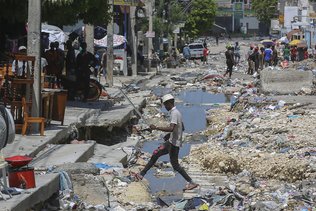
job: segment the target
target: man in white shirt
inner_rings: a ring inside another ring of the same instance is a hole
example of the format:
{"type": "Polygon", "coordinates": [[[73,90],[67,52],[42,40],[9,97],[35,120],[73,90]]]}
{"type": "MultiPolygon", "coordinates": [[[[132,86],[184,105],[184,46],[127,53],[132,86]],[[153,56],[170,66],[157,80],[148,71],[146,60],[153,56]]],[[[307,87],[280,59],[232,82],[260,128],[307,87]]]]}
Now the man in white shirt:
{"type": "Polygon", "coordinates": [[[179,172],[188,183],[184,189],[185,190],[191,190],[199,186],[195,183],[194,183],[191,178],[181,166],[179,165],[178,158],[180,148],[182,145],[182,136],[184,128],[182,120],[182,116],[178,109],[174,106],[174,98],[171,94],[163,95],[162,101],[166,109],[170,111],[171,117],[170,125],[166,127],[159,127],[154,125],[150,125],[151,130],[158,130],[163,131],[168,133],[164,138],[165,142],[160,145],[154,152],[150,160],[139,174],[136,174],[135,177],[137,180],[141,180],[147,172],[155,163],[159,158],[163,155],[169,154],[171,164],[174,170],[179,172]]]}
{"type": "MultiPolygon", "coordinates": [[[[27,68],[27,62],[23,61],[17,61],[17,68],[16,65],[16,60],[14,60],[12,64],[12,72],[17,76],[23,76],[23,71],[25,75],[27,71],[28,66],[27,68]]],[[[25,54],[26,56],[26,50],[28,49],[24,46],[20,46],[18,50],[19,50],[19,54],[25,54]]]]}

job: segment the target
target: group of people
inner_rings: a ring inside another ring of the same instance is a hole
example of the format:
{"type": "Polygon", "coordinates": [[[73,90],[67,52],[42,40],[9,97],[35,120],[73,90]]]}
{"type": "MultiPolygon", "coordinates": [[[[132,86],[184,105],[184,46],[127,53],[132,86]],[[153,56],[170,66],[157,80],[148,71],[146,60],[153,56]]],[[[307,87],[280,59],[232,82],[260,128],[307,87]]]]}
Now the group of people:
{"type": "MultiPolygon", "coordinates": [[[[310,58],[314,58],[316,54],[316,45],[315,50],[304,47],[290,46],[287,44],[280,46],[270,45],[262,46],[262,47],[251,45],[248,50],[246,54],[246,60],[248,64],[247,72],[245,73],[252,75],[256,72],[259,73],[264,67],[273,66],[277,66],[280,62],[280,58],[284,61],[293,61],[291,62],[300,61],[310,58]]],[[[237,66],[240,60],[240,47],[237,41],[234,46],[230,45],[227,45],[225,55],[227,68],[224,78],[227,74],[231,78],[233,66],[237,66]]]]}

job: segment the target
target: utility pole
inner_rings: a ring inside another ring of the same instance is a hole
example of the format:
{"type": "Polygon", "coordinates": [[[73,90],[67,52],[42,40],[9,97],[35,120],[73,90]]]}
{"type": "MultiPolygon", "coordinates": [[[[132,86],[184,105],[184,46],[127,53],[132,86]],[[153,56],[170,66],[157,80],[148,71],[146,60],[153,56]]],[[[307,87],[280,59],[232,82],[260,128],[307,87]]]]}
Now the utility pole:
{"type": "Polygon", "coordinates": [[[27,55],[35,57],[34,76],[33,90],[32,103],[32,116],[36,117],[40,117],[41,105],[41,55],[40,57],[41,51],[40,52],[41,46],[41,0],[28,0],[28,20],[27,43],[27,55]]]}
{"type": "Polygon", "coordinates": [[[85,41],[87,44],[87,51],[88,51],[94,54],[94,25],[86,24],[85,25],[85,41]]]}
{"type": "MultiPolygon", "coordinates": [[[[113,35],[114,31],[113,26],[113,21],[114,17],[113,16],[107,26],[107,68],[106,66],[107,73],[107,77],[106,75],[107,82],[111,88],[113,85],[113,65],[114,61],[113,50],[113,35]]],[[[113,12],[113,0],[109,0],[108,2],[110,6],[109,13],[112,14],[113,12]]]]}
{"type": "Polygon", "coordinates": [[[130,8],[130,20],[131,24],[130,25],[131,29],[131,33],[132,49],[132,75],[135,76],[137,75],[137,39],[135,31],[136,17],[135,15],[136,11],[136,7],[132,6],[130,8]]]}
{"type": "Polygon", "coordinates": [[[151,67],[151,62],[152,54],[151,49],[153,49],[152,41],[153,27],[153,7],[152,0],[149,0],[148,4],[148,8],[149,24],[149,28],[148,32],[149,30],[148,45],[148,70],[150,73],[151,67]]]}

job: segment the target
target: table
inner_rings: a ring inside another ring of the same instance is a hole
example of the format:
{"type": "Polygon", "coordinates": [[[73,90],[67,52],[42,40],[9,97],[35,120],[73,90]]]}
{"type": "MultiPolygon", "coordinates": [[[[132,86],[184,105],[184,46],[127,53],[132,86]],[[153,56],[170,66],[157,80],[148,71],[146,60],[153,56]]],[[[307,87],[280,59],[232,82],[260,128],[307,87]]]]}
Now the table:
{"type": "Polygon", "coordinates": [[[53,99],[54,93],[50,92],[42,92],[42,115],[45,119],[46,121],[46,125],[49,125],[51,122],[52,118],[53,104],[54,100],[53,99]]]}
{"type": "Polygon", "coordinates": [[[45,88],[47,89],[43,89],[42,93],[52,93],[52,95],[50,98],[49,103],[50,101],[50,105],[49,110],[52,112],[48,115],[50,116],[51,114],[51,120],[60,121],[62,126],[64,122],[64,116],[67,99],[68,93],[68,91],[63,89],[49,89],[45,88]]]}

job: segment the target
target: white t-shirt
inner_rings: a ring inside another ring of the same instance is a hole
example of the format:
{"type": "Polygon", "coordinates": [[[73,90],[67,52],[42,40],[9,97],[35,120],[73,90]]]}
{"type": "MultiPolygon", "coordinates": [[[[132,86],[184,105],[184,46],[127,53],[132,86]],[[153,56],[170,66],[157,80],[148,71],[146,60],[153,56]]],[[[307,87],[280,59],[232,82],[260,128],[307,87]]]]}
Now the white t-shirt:
{"type": "Polygon", "coordinates": [[[170,111],[171,116],[171,120],[170,123],[175,124],[176,124],[173,132],[171,133],[169,141],[172,144],[178,147],[181,147],[182,145],[182,139],[183,129],[182,116],[178,109],[175,107],[173,107],[170,111]]]}
{"type": "Polygon", "coordinates": [[[18,65],[17,65],[18,67],[16,71],[16,60],[14,60],[12,64],[12,71],[14,74],[15,72],[17,76],[22,76],[23,72],[23,62],[24,64],[24,72],[26,75],[27,71],[27,67],[28,69],[27,65],[28,66],[26,61],[18,61],[18,65]]]}

